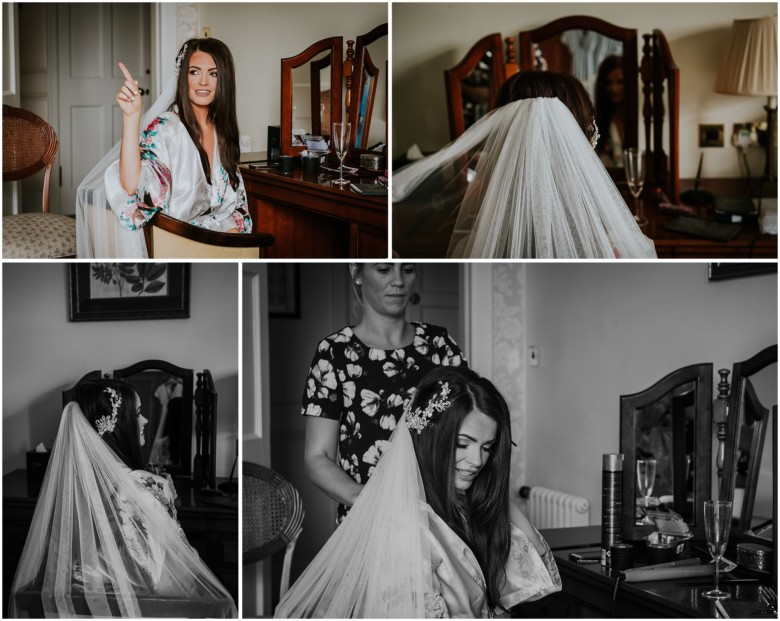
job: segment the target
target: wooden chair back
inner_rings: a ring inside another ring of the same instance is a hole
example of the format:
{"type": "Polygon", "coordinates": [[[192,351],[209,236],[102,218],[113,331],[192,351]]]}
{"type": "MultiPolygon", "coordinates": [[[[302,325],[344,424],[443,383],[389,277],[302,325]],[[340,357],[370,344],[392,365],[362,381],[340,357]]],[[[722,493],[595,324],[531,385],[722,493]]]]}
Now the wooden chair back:
{"type": "Polygon", "coordinates": [[[266,256],[266,249],[276,241],[272,235],[264,233],[236,234],[216,232],[187,223],[158,212],[143,228],[149,257],[159,259],[183,259],[202,258],[225,259],[257,259],[266,256]]]}

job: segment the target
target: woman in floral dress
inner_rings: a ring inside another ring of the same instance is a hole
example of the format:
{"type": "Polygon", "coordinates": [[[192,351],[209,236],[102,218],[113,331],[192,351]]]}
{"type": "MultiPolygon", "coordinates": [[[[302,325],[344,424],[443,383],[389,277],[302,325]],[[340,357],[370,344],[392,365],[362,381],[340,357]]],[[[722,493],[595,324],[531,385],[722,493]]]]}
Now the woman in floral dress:
{"type": "Polygon", "coordinates": [[[520,603],[536,600],[561,590],[562,584],[551,549],[511,498],[509,474],[512,455],[511,423],[508,405],[494,385],[467,368],[436,367],[424,377],[396,429],[383,458],[350,513],[281,601],[274,614],[279,618],[488,618],[505,614],[520,603]]]}
{"type": "Polygon", "coordinates": [[[136,82],[123,64],[118,63],[126,79],[115,98],[123,114],[123,135],[119,159],[106,170],[105,180],[108,202],[124,228],[138,230],[158,211],[197,226],[220,232],[250,233],[252,226],[244,184],[238,169],[239,159],[238,131],[235,102],[235,74],[232,56],[226,45],[217,39],[191,39],[184,44],[176,60],[177,84],[174,104],[144,128],[139,127],[143,102],[136,82]]]}
{"type": "Polygon", "coordinates": [[[415,280],[415,265],[406,263],[376,263],[372,264],[350,264],[350,272],[356,295],[364,310],[358,325],[344,328],[320,341],[314,356],[304,389],[302,411],[306,419],[305,463],[308,475],[319,488],[339,503],[337,519],[342,520],[371,475],[402,413],[413,397],[417,384],[427,372],[438,366],[460,366],[466,364],[464,356],[445,328],[428,324],[406,321],[405,314],[415,280]]]}

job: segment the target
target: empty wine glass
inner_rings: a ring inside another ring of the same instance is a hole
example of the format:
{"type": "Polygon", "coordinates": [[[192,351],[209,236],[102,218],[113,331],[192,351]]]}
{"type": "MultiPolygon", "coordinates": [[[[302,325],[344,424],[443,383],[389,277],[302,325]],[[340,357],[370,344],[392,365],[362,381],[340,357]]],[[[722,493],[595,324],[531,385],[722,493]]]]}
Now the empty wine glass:
{"type": "Polygon", "coordinates": [[[704,510],[705,532],[709,550],[715,565],[715,588],[710,591],[703,593],[704,597],[712,599],[725,599],[731,597],[730,593],[719,590],[719,579],[720,561],[726,549],[730,531],[732,515],[732,501],[709,500],[704,502],[704,510]]]}
{"type": "Polygon", "coordinates": [[[351,123],[347,122],[334,122],[332,125],[332,132],[331,139],[334,150],[340,161],[340,168],[339,179],[333,180],[333,184],[342,185],[349,183],[349,181],[343,178],[343,161],[348,151],[351,131],[351,123]]]}
{"type": "Polygon", "coordinates": [[[624,160],[624,169],[629,190],[634,197],[635,201],[635,212],[634,216],[635,220],[639,226],[644,226],[649,222],[640,213],[640,204],[639,197],[643,189],[645,173],[645,152],[640,149],[631,147],[625,150],[623,154],[624,160]]]}
{"type": "MultiPolygon", "coordinates": [[[[637,475],[638,490],[643,499],[643,505],[646,512],[650,504],[650,500],[655,482],[657,462],[655,459],[639,459],[637,463],[636,471],[637,475]]],[[[646,524],[651,524],[652,522],[646,514],[642,522],[646,524]]]]}

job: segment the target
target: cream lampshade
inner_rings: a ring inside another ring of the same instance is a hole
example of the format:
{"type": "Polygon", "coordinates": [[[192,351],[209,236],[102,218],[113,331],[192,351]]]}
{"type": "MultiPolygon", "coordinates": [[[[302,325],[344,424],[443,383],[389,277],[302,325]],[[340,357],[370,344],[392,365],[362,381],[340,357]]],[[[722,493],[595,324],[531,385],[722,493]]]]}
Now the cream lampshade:
{"type": "Polygon", "coordinates": [[[768,118],[767,137],[768,135],[765,179],[776,179],[776,151],[777,147],[776,126],[777,96],[777,16],[771,16],[757,19],[739,19],[734,21],[726,44],[715,83],[714,90],[719,93],[752,96],[764,96],[768,98],[765,108],[768,118]]]}

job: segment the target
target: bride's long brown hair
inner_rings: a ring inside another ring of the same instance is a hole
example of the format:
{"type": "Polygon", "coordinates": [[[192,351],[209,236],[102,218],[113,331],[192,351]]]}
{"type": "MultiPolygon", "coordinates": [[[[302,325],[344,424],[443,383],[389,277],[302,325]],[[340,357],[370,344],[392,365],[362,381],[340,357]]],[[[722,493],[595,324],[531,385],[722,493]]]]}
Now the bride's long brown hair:
{"type": "Polygon", "coordinates": [[[490,609],[502,608],[499,593],[506,578],[505,569],[507,555],[511,545],[509,514],[509,468],[511,457],[511,427],[509,410],[505,400],[492,383],[466,367],[437,367],[426,375],[419,384],[410,410],[421,404],[426,404],[441,391],[441,384],[447,382],[450,391],[448,397],[449,405],[443,412],[435,412],[428,425],[421,433],[412,432],[411,436],[419,466],[427,502],[436,513],[469,545],[481,567],[486,581],[486,596],[490,609]],[[493,419],[497,424],[496,438],[489,459],[462,499],[458,497],[454,484],[455,454],[457,438],[463,420],[473,411],[478,411],[493,419]]]}
{"type": "Polygon", "coordinates": [[[189,84],[188,79],[190,58],[195,51],[200,51],[210,55],[214,59],[217,69],[217,87],[214,100],[210,106],[208,116],[215,128],[217,134],[219,153],[222,164],[228,175],[231,187],[235,189],[239,186],[238,168],[240,155],[239,134],[236,112],[235,68],[232,55],[228,47],[218,39],[208,38],[194,38],[187,41],[182,47],[185,51],[180,61],[176,97],[174,103],[178,110],[179,118],[187,130],[200,155],[201,162],[207,181],[211,184],[211,173],[208,155],[200,144],[201,135],[200,128],[189,101],[189,84]]]}
{"type": "Polygon", "coordinates": [[[129,468],[139,470],[145,468],[140,441],[138,421],[138,414],[136,410],[136,393],[133,387],[124,381],[110,379],[82,380],[75,389],[75,400],[80,406],[85,417],[97,432],[97,420],[105,416],[111,416],[113,408],[110,394],[106,389],[113,389],[121,401],[117,410],[117,417],[113,430],[105,432],[101,437],[106,443],[129,468]]]}

